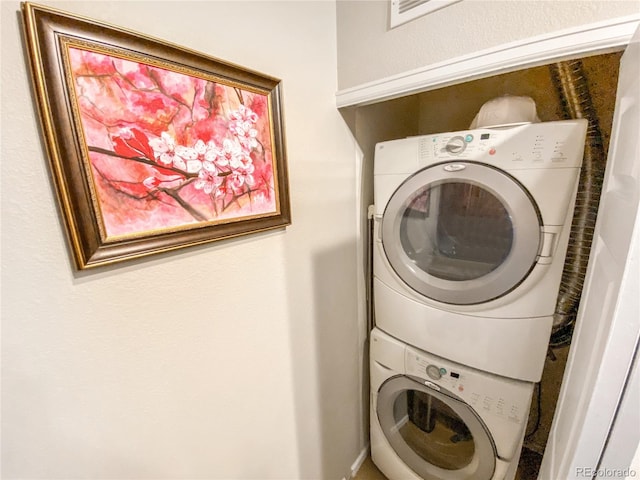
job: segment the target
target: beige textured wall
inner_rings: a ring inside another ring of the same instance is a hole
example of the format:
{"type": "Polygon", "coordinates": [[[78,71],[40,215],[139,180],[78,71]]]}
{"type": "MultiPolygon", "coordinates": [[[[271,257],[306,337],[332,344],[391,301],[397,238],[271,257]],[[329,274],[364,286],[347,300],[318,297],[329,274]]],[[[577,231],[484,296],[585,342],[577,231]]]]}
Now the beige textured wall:
{"type": "Polygon", "coordinates": [[[72,269],[38,127],[22,45],[17,1],[1,3],[2,357],[2,479],[254,479],[343,478],[361,449],[361,395],[358,368],[353,141],[334,105],[336,82],[335,5],[331,2],[163,2],[93,1],[52,3],[59,8],[158,37],[283,79],[284,111],[294,225],[286,229],[193,248],[80,274],[72,269]]]}
{"type": "Polygon", "coordinates": [[[339,89],[343,90],[469,54],[509,43],[609,19],[640,13],[640,4],[633,0],[575,0],[567,1],[545,0],[465,0],[409,22],[393,29],[389,29],[388,14],[389,2],[385,0],[337,0],[338,33],[338,59],[339,89]]]}

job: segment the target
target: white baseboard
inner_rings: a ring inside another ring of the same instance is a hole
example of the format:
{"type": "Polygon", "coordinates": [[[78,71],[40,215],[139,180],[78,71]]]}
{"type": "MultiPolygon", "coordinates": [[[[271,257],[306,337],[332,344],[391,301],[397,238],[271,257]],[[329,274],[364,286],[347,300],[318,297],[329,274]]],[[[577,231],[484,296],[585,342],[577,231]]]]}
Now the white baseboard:
{"type": "Polygon", "coordinates": [[[350,479],[354,478],[364,462],[369,454],[370,449],[370,445],[368,443],[360,453],[354,462],[351,467],[351,474],[350,479]]]}

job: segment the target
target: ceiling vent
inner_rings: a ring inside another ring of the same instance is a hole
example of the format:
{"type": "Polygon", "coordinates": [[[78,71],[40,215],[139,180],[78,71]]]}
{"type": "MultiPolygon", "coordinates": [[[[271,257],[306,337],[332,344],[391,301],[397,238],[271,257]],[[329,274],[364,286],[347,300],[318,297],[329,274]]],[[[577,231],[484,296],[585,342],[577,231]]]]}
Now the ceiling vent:
{"type": "Polygon", "coordinates": [[[414,19],[458,2],[462,0],[390,0],[391,7],[390,22],[390,27],[393,28],[414,19]]]}

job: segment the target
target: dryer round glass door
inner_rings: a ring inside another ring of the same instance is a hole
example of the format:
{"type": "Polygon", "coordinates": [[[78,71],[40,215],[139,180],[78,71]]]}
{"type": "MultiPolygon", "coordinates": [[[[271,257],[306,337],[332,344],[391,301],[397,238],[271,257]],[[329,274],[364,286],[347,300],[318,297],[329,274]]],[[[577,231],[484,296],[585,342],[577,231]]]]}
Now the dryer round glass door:
{"type": "Polygon", "coordinates": [[[382,222],[382,241],[386,257],[396,273],[407,285],[424,296],[443,303],[462,305],[483,303],[504,295],[519,285],[527,276],[534,266],[541,247],[542,223],[535,203],[524,187],[507,173],[488,165],[469,162],[456,162],[435,165],[422,170],[407,179],[392,195],[385,209],[382,222]]]}
{"type": "Polygon", "coordinates": [[[450,393],[443,390],[437,391],[406,376],[397,376],[389,379],[379,388],[377,400],[377,413],[381,428],[390,445],[403,462],[422,478],[429,480],[490,480],[495,470],[496,449],[487,428],[470,406],[450,393]]]}

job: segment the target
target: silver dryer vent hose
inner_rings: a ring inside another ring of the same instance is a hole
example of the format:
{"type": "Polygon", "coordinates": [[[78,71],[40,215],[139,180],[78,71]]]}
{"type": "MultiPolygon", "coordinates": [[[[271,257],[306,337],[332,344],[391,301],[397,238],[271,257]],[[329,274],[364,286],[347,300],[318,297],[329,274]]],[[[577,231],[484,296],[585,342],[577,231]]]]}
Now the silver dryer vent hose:
{"type": "Polygon", "coordinates": [[[587,80],[583,71],[582,61],[577,60],[550,64],[550,71],[560,97],[566,118],[576,119],[583,118],[588,120],[588,126],[584,154],[567,252],[554,317],[551,339],[551,344],[561,345],[569,343],[583,287],[595,225],[606,161],[606,154],[596,111],[593,106],[587,80]]]}

